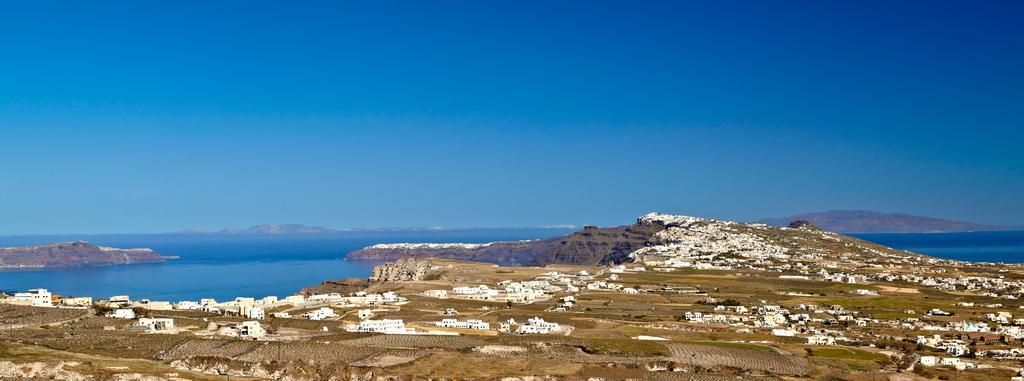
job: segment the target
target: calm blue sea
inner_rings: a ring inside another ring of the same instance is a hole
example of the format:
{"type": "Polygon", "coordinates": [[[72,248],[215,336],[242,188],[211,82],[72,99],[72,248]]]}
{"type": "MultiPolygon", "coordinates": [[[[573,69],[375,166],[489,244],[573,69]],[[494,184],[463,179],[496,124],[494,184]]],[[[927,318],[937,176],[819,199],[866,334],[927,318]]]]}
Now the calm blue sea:
{"type": "Polygon", "coordinates": [[[262,297],[269,295],[286,296],[325,280],[352,277],[367,277],[375,263],[343,260],[346,254],[372,244],[398,242],[453,242],[482,243],[495,241],[546,238],[567,234],[571,230],[555,229],[481,229],[477,230],[370,232],[350,232],[326,235],[254,236],[162,234],[152,235],[32,236],[0,237],[0,247],[80,240],[113,247],[149,247],[164,255],[181,257],[166,263],[52,270],[0,272],[0,290],[12,291],[33,288],[46,288],[62,295],[86,295],[98,298],[126,294],[136,298],[177,301],[211,297],[221,300],[242,296],[262,297]]]}
{"type": "MultiPolygon", "coordinates": [[[[161,235],[0,237],[0,246],[14,246],[83,239],[97,244],[118,247],[151,247],[162,254],[182,257],[166,263],[76,269],[0,272],[0,290],[21,290],[40,287],[65,295],[87,295],[99,298],[125,294],[138,298],[173,301],[211,297],[223,300],[241,296],[263,297],[269,295],[285,296],[328,279],[368,276],[374,263],[343,260],[345,254],[372,244],[394,242],[456,242],[479,243],[506,240],[547,238],[565,234],[570,230],[544,229],[489,229],[427,232],[360,232],[326,235],[294,236],[242,236],[169,234],[161,235]]],[[[863,234],[856,237],[889,246],[944,258],[977,261],[1024,262],[1024,231],[924,234],[863,234]]]]}
{"type": "Polygon", "coordinates": [[[1020,263],[1024,261],[1024,231],[995,231],[993,232],[936,233],[869,234],[857,234],[856,237],[891,247],[948,259],[972,261],[1020,263]]]}

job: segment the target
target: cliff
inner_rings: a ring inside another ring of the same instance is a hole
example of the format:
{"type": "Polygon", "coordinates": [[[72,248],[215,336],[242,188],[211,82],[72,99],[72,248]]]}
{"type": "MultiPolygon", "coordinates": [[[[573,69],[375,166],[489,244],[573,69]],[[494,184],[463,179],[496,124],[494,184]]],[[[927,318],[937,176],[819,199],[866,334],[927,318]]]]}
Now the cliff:
{"type": "Polygon", "coordinates": [[[150,249],[141,248],[129,249],[122,249],[100,246],[84,241],[48,244],[29,246],[0,248],[0,269],[64,268],[144,263],[152,263],[163,262],[167,259],[150,249]]]}
{"type": "Polygon", "coordinates": [[[412,258],[404,258],[395,262],[382,264],[375,267],[369,279],[370,282],[398,282],[426,280],[443,268],[432,264],[429,261],[412,258]]]}
{"type": "Polygon", "coordinates": [[[374,245],[348,254],[348,258],[358,260],[379,260],[388,261],[404,258],[439,258],[491,263],[510,266],[540,266],[557,263],[576,264],[611,264],[623,262],[630,253],[647,245],[649,238],[664,227],[654,225],[637,225],[603,228],[588,226],[579,232],[559,237],[541,240],[487,243],[483,244],[384,244],[374,245]]]}

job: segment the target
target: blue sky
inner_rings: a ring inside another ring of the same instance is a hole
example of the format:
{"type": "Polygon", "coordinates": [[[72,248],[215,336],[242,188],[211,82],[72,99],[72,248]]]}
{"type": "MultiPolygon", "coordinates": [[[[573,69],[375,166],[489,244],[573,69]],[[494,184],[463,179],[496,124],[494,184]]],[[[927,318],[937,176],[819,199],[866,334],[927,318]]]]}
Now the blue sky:
{"type": "Polygon", "coordinates": [[[652,210],[743,220],[831,209],[864,209],[910,213],[999,224],[1024,225],[1024,73],[1024,2],[755,1],[633,2],[574,1],[458,2],[45,2],[5,3],[0,21],[0,234],[152,232],[272,223],[299,223],[337,227],[427,226],[478,227],[625,223],[652,210]]]}

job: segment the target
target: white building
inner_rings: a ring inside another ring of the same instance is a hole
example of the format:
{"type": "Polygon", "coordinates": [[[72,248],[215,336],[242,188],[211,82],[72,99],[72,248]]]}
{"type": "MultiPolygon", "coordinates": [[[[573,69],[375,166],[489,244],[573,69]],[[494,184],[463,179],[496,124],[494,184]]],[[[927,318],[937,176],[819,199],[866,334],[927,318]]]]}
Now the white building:
{"type": "Polygon", "coordinates": [[[174,323],[173,319],[167,318],[140,318],[137,325],[145,328],[145,333],[174,333],[174,323]]]}
{"type": "Polygon", "coordinates": [[[266,332],[259,322],[255,321],[245,321],[237,326],[238,332],[239,337],[256,339],[264,337],[266,334],[266,332]]]}
{"type": "Polygon", "coordinates": [[[480,320],[474,320],[460,321],[456,319],[442,319],[442,320],[433,324],[437,327],[444,328],[471,329],[486,330],[490,329],[489,323],[484,322],[480,320]]]}
{"type": "Polygon", "coordinates": [[[53,307],[52,299],[52,295],[48,290],[39,288],[41,289],[31,289],[23,293],[16,293],[12,296],[14,301],[19,302],[36,307],[53,307]]]}
{"type": "Polygon", "coordinates": [[[147,299],[142,299],[134,305],[137,307],[149,310],[167,311],[172,309],[172,306],[170,302],[162,301],[151,301],[147,299]]]}
{"type": "Polygon", "coordinates": [[[407,332],[402,319],[382,319],[378,320],[362,320],[354,331],[361,332],[390,333],[402,333],[407,332]]]}
{"type": "Polygon", "coordinates": [[[92,297],[75,297],[71,298],[65,298],[61,300],[61,304],[66,306],[79,307],[88,307],[92,305],[93,301],[92,297]]]}
{"type": "Polygon", "coordinates": [[[130,296],[124,295],[119,295],[117,296],[113,296],[108,299],[108,305],[119,307],[126,307],[131,304],[130,296]]]}
{"type": "Polygon", "coordinates": [[[558,323],[548,322],[539,317],[529,318],[527,324],[520,325],[516,332],[520,334],[547,334],[551,332],[557,332],[562,330],[558,323]]]}
{"type": "Polygon", "coordinates": [[[248,310],[245,316],[252,319],[262,320],[265,316],[265,311],[263,307],[255,306],[248,310]]]}
{"type": "Polygon", "coordinates": [[[835,345],[836,341],[834,337],[826,335],[813,335],[806,338],[808,345],[835,345]]]}
{"type": "Polygon", "coordinates": [[[319,308],[321,309],[308,312],[302,315],[310,320],[321,320],[338,317],[338,316],[333,309],[326,307],[319,308]]]}
{"type": "Polygon", "coordinates": [[[175,309],[182,310],[199,310],[203,307],[200,303],[193,301],[180,301],[175,305],[175,309]]]}
{"type": "Polygon", "coordinates": [[[113,311],[106,314],[107,317],[122,319],[134,319],[136,316],[134,310],[130,309],[123,308],[121,309],[117,309],[113,311]]]}
{"type": "Polygon", "coordinates": [[[956,356],[963,356],[967,354],[967,347],[964,345],[949,345],[946,347],[946,351],[949,355],[956,356]]]}

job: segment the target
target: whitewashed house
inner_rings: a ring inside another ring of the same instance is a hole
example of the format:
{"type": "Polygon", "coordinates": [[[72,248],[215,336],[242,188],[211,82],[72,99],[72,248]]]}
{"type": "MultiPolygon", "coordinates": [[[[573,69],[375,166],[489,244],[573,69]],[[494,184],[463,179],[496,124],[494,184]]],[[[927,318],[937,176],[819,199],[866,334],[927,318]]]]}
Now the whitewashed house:
{"type": "Polygon", "coordinates": [[[484,322],[480,320],[474,320],[460,321],[456,319],[442,319],[442,320],[433,324],[437,327],[444,328],[471,329],[486,330],[490,329],[489,323],[484,322]]]}
{"type": "Polygon", "coordinates": [[[266,330],[262,327],[260,323],[256,321],[245,321],[237,326],[238,332],[238,337],[258,339],[264,337],[266,334],[266,330]]]}
{"type": "Polygon", "coordinates": [[[407,333],[403,320],[399,319],[381,319],[379,320],[363,320],[356,326],[355,331],[360,332],[389,333],[407,333]]]}
{"type": "Polygon", "coordinates": [[[175,332],[173,319],[167,318],[140,318],[137,325],[144,328],[146,333],[173,333],[175,332]]]}
{"type": "Polygon", "coordinates": [[[559,323],[547,322],[542,318],[534,317],[529,319],[528,318],[528,323],[519,326],[516,332],[520,334],[547,334],[551,332],[557,332],[562,330],[559,323]]]}
{"type": "Polygon", "coordinates": [[[123,308],[121,309],[117,309],[113,311],[106,314],[107,317],[122,319],[134,319],[136,316],[134,310],[130,309],[123,308]]]}
{"type": "Polygon", "coordinates": [[[52,299],[52,294],[46,289],[39,288],[37,289],[31,289],[26,292],[20,293],[15,293],[13,296],[13,300],[19,304],[23,304],[30,305],[34,307],[53,307],[52,299]]]}
{"type": "Polygon", "coordinates": [[[333,309],[326,307],[322,307],[322,308],[312,311],[303,314],[303,316],[310,320],[321,320],[338,317],[338,316],[333,309]]]}

